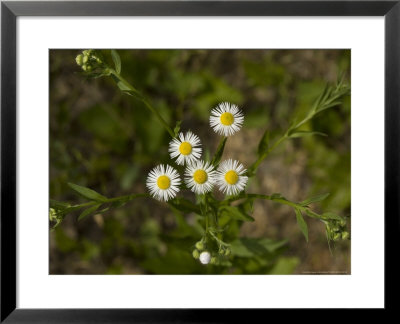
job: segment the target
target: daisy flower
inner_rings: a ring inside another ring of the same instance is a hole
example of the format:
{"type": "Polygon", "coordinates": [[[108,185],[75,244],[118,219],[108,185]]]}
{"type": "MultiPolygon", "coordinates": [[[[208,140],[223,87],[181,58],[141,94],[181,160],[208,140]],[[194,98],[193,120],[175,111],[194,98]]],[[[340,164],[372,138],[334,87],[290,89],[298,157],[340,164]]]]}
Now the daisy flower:
{"type": "Polygon", "coordinates": [[[179,186],[181,182],[178,172],[175,169],[168,165],[159,165],[150,171],[147,178],[146,185],[149,190],[152,197],[160,201],[167,201],[170,199],[174,198],[179,190],[179,186]]]}
{"type": "Polygon", "coordinates": [[[171,158],[173,159],[177,157],[176,162],[178,165],[182,165],[185,163],[190,163],[200,158],[202,150],[200,146],[201,146],[200,140],[198,136],[194,134],[189,130],[184,136],[183,132],[179,133],[179,138],[174,138],[169,144],[169,150],[171,158]]]}
{"type": "Polygon", "coordinates": [[[213,186],[216,181],[216,171],[213,170],[213,166],[208,162],[205,162],[201,160],[197,160],[186,167],[185,174],[185,182],[188,188],[192,190],[195,194],[204,194],[212,190],[213,186]]]}
{"type": "Polygon", "coordinates": [[[229,195],[235,195],[244,190],[248,179],[248,177],[243,175],[246,171],[243,166],[240,162],[235,160],[235,162],[231,159],[221,162],[217,172],[217,184],[219,185],[220,191],[229,195]]]}
{"type": "Polygon", "coordinates": [[[230,136],[239,131],[242,126],[244,119],[243,113],[238,107],[237,105],[231,104],[227,102],[223,102],[211,111],[210,121],[210,125],[214,130],[217,133],[224,136],[230,136]]]}

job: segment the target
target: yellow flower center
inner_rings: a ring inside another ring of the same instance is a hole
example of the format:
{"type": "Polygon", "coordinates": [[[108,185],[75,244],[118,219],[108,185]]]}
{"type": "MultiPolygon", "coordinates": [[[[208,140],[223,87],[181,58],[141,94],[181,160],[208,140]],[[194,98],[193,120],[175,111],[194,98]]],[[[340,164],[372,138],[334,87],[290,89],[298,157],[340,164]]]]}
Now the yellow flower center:
{"type": "Polygon", "coordinates": [[[164,175],[158,177],[157,181],[157,185],[159,188],[164,190],[169,188],[170,186],[170,178],[164,175]]]}
{"type": "Polygon", "coordinates": [[[196,183],[201,184],[205,183],[206,182],[208,178],[207,173],[203,170],[196,170],[193,175],[193,178],[196,183]]]}
{"type": "Polygon", "coordinates": [[[238,176],[237,172],[233,170],[229,170],[231,171],[226,172],[225,176],[225,180],[226,180],[228,184],[233,185],[237,183],[239,177],[238,176]]]}
{"type": "Polygon", "coordinates": [[[192,147],[190,143],[186,142],[182,142],[179,148],[180,153],[183,155],[189,155],[191,153],[192,149],[192,147]]]}
{"type": "Polygon", "coordinates": [[[228,126],[232,125],[234,121],[234,117],[231,113],[227,112],[225,112],[220,116],[220,120],[223,125],[228,126]]]}

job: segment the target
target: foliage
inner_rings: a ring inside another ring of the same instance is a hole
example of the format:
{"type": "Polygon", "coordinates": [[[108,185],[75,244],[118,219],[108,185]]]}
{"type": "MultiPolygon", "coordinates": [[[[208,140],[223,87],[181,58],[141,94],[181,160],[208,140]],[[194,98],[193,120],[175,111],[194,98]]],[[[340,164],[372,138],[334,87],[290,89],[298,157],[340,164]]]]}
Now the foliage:
{"type": "MultiPolygon", "coordinates": [[[[279,273],[290,272],[298,263],[296,258],[282,258],[281,255],[287,247],[287,241],[239,237],[242,224],[253,221],[252,212],[254,201],[259,199],[266,200],[291,207],[301,232],[308,242],[309,238],[308,226],[304,216],[323,222],[326,228],[326,236],[329,242],[348,238],[346,218],[333,213],[318,213],[310,208],[328,198],[330,194],[319,194],[299,202],[292,201],[278,193],[269,195],[248,193],[244,192],[237,196],[220,199],[208,193],[194,201],[188,197],[177,197],[167,203],[176,220],[176,228],[166,236],[156,228],[150,230],[157,233],[158,240],[148,244],[142,253],[159,255],[153,249],[160,249],[160,239],[168,245],[167,251],[160,257],[144,259],[140,266],[150,272],[157,273],[162,269],[162,273],[279,273]],[[206,249],[216,251],[212,264],[204,268],[192,255],[192,251],[201,251],[206,249]],[[187,215],[194,219],[189,225],[186,219],[187,215]]],[[[168,110],[157,104],[157,98],[149,100],[135,87],[121,76],[122,67],[121,60],[116,50],[111,50],[112,66],[106,63],[102,52],[89,50],[79,55],[90,57],[86,61],[91,63],[90,68],[84,68],[82,57],[82,69],[88,77],[110,76],[122,93],[133,97],[133,101],[148,111],[140,121],[151,118],[152,124],[155,120],[165,129],[164,133],[159,126],[159,135],[153,133],[143,136],[157,141],[157,135],[159,143],[152,148],[146,145],[135,151],[135,160],[150,163],[161,144],[165,142],[163,133],[175,137],[184,124],[185,116],[178,110],[175,117],[168,110]],[[174,124],[174,128],[169,127],[174,124]]],[[[315,102],[297,122],[296,118],[280,136],[267,127],[256,148],[258,157],[248,169],[247,176],[257,178],[258,168],[267,157],[285,141],[300,138],[306,140],[313,135],[326,135],[310,127],[320,114],[341,105],[348,95],[350,90],[343,76],[335,85],[326,85],[315,102]]],[[[54,224],[54,228],[60,225],[66,215],[79,211],[78,221],[84,219],[91,215],[102,214],[140,198],[149,197],[144,193],[125,195],[109,198],[85,186],[68,183],[71,189],[86,200],[80,204],[73,204],[50,200],[50,219],[54,224]]],[[[220,162],[227,144],[227,138],[223,136],[210,161],[217,167],[220,162]]],[[[124,120],[107,108],[107,112],[130,137],[133,133],[130,126],[126,126],[124,120]]],[[[201,85],[192,82],[187,89],[183,84],[179,89],[184,92],[177,96],[182,98],[201,85]]],[[[134,256],[140,248],[137,241],[132,238],[121,245],[132,246],[134,256]]],[[[194,114],[202,120],[204,108],[193,107],[194,114]]],[[[180,75],[184,80],[178,81],[177,76],[170,77],[177,82],[187,82],[184,75],[180,75]]],[[[220,88],[219,81],[214,80],[214,89],[220,88]]],[[[209,107],[211,102],[204,99],[202,105],[209,107]]],[[[136,125],[137,129],[146,129],[145,125],[136,125]]],[[[152,226],[158,227],[148,218],[147,222],[152,226]]],[[[207,80],[210,76],[206,73],[201,77],[207,80]]],[[[92,122],[88,116],[84,121],[92,122]]],[[[167,157],[158,156],[161,161],[167,157]]],[[[276,75],[282,73],[278,68],[276,75]]],[[[139,172],[132,169],[131,173],[139,172]]],[[[250,67],[248,73],[253,73],[250,67]]],[[[274,79],[268,82],[275,83],[274,79]]]]}

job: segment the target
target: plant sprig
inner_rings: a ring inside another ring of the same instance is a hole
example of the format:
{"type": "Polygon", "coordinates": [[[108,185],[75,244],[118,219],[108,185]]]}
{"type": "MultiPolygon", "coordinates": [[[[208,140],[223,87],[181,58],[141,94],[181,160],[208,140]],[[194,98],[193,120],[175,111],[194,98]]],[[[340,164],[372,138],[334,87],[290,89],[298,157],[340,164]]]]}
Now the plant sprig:
{"type": "MultiPolygon", "coordinates": [[[[349,234],[346,230],[346,219],[333,213],[325,213],[319,214],[313,211],[310,206],[327,198],[329,194],[322,194],[308,198],[300,202],[291,201],[278,193],[270,195],[247,193],[243,192],[235,196],[231,196],[221,200],[216,199],[211,192],[203,195],[197,195],[198,203],[194,203],[184,198],[176,197],[167,202],[169,207],[182,213],[194,213],[202,217],[205,226],[204,235],[198,243],[206,243],[210,240],[218,247],[220,256],[227,257],[230,252],[230,244],[223,241],[223,230],[219,225],[220,218],[228,216],[230,220],[241,222],[254,221],[252,214],[253,202],[257,199],[268,200],[292,207],[300,230],[308,243],[308,225],[303,216],[319,220],[325,224],[328,242],[349,238],[349,234]]],[[[281,144],[288,139],[317,135],[327,136],[321,132],[305,130],[303,126],[318,114],[341,103],[344,97],[350,93],[350,88],[344,81],[343,76],[334,86],[327,85],[305,117],[298,122],[294,120],[283,135],[270,144],[270,131],[265,131],[258,145],[257,159],[248,169],[246,174],[249,178],[255,175],[260,164],[281,144]]],[[[107,65],[101,54],[93,50],[87,50],[77,56],[77,63],[81,66],[86,75],[93,77],[110,76],[122,92],[138,99],[156,116],[160,123],[174,139],[180,131],[181,121],[177,122],[173,130],[161,115],[137,89],[121,76],[122,67],[120,57],[115,50],[110,51],[114,65],[113,69],[107,65]]],[[[150,197],[149,193],[141,193],[109,198],[89,188],[69,183],[71,189],[89,201],[85,203],[73,205],[53,200],[50,201],[50,221],[54,223],[53,228],[57,227],[67,214],[81,210],[78,221],[96,213],[106,212],[111,208],[117,208],[136,198],[150,197]]],[[[227,141],[227,136],[222,136],[211,162],[215,168],[219,166],[227,141]]],[[[180,189],[188,190],[183,183],[180,189]]],[[[220,259],[222,265],[227,259],[220,259]]]]}
{"type": "Polygon", "coordinates": [[[65,217],[68,214],[83,209],[78,218],[79,221],[92,214],[105,212],[112,207],[115,208],[124,206],[128,202],[136,198],[149,197],[149,194],[145,193],[127,195],[118,197],[108,198],[89,188],[77,185],[72,183],[68,183],[69,187],[79,195],[89,200],[89,202],[74,205],[50,199],[50,221],[54,222],[53,229],[57,227],[65,217]]]}
{"type": "Polygon", "coordinates": [[[93,50],[85,50],[83,53],[78,55],[76,61],[82,68],[87,76],[96,78],[106,76],[110,76],[122,92],[131,96],[132,96],[141,101],[148,110],[155,114],[161,125],[164,127],[171,137],[176,137],[175,133],[158,111],[153,107],[145,97],[123,77],[121,75],[121,70],[122,70],[120,57],[116,50],[111,50],[111,54],[114,65],[112,69],[107,63],[99,51],[93,50]]]}
{"type": "Polygon", "coordinates": [[[281,144],[288,139],[298,138],[302,137],[315,135],[326,136],[326,134],[317,131],[301,130],[301,127],[314,118],[318,114],[330,108],[340,105],[345,97],[350,94],[350,88],[344,81],[344,77],[343,75],[335,85],[326,85],[323,91],[311,108],[306,116],[300,122],[293,121],[283,135],[279,138],[270,147],[269,140],[270,135],[268,129],[263,135],[258,146],[258,158],[248,169],[247,174],[249,177],[254,176],[259,166],[269,155],[273,151],[281,144]]]}

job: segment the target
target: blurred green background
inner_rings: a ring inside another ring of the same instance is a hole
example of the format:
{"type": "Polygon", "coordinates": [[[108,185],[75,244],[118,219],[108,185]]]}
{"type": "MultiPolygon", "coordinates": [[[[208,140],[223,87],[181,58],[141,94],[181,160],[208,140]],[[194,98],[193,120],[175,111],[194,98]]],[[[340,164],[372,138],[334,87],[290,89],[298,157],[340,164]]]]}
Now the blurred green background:
{"type": "MultiPolygon", "coordinates": [[[[350,84],[350,50],[118,50],[122,63],[122,76],[140,91],[174,128],[176,120],[183,120],[181,131],[191,130],[201,138],[206,156],[214,152],[220,138],[208,125],[209,112],[218,102],[227,101],[240,105],[244,113],[245,121],[243,129],[228,140],[223,157],[238,159],[247,167],[255,160],[258,141],[266,129],[271,130],[271,140],[283,134],[294,116],[304,116],[328,82],[334,83],[342,72],[350,84]]],[[[251,255],[245,251],[232,257],[233,267],[203,266],[191,256],[193,245],[201,236],[197,217],[192,214],[183,215],[152,199],[142,197],[122,207],[77,221],[78,214],[68,215],[60,226],[50,233],[50,274],[166,274],[225,273],[229,274],[350,273],[350,241],[339,242],[330,254],[323,223],[307,218],[310,239],[307,243],[297,225],[293,209],[268,201],[255,201],[253,216],[256,222],[243,224],[238,220],[224,239],[228,243],[236,237],[265,238],[267,250],[251,255]]],[[[168,157],[169,135],[141,102],[121,93],[111,78],[88,79],[82,75],[74,59],[81,50],[50,50],[50,198],[74,203],[85,202],[67,186],[67,181],[89,187],[109,197],[146,192],[145,181],[149,170],[159,163],[175,164],[168,157]]],[[[343,104],[320,114],[308,126],[314,130],[326,133],[329,137],[309,137],[286,141],[263,162],[254,178],[249,183],[248,192],[267,194],[278,192],[291,200],[301,201],[313,194],[331,192],[329,198],[314,207],[316,211],[333,211],[342,216],[350,216],[350,97],[343,104]]],[[[103,53],[112,66],[110,51],[104,49],[103,53]]],[[[193,201],[194,195],[190,193],[185,196],[193,201]]]]}

